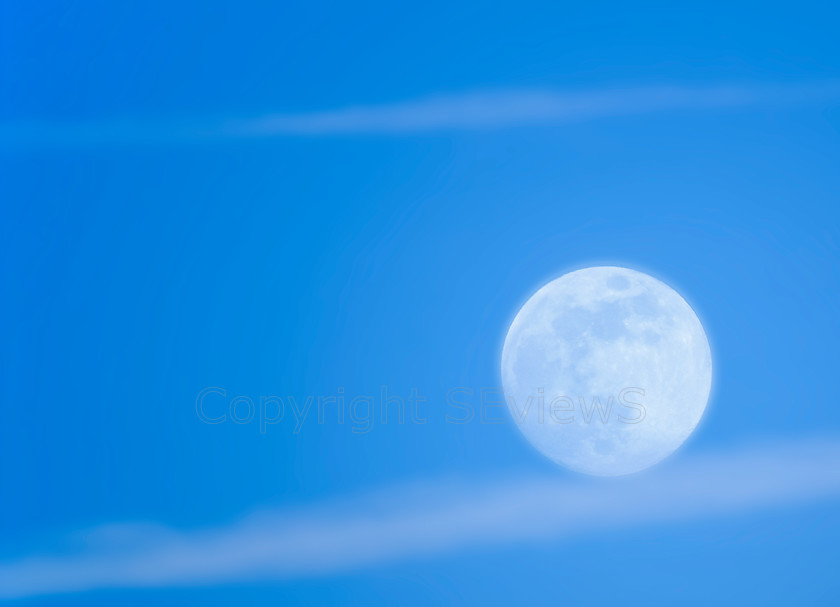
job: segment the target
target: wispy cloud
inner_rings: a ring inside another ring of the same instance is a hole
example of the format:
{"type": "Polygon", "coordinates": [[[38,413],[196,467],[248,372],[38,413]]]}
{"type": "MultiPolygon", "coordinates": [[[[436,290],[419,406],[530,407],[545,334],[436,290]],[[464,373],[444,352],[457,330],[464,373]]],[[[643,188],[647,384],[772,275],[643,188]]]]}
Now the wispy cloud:
{"type": "Polygon", "coordinates": [[[329,134],[347,134],[370,133],[393,134],[445,130],[500,128],[528,124],[569,122],[674,110],[697,110],[731,107],[770,102],[793,102],[840,96],[840,83],[822,83],[809,85],[773,86],[768,85],[691,87],[658,86],[562,92],[549,90],[507,90],[432,97],[393,105],[362,106],[330,111],[293,114],[277,114],[232,125],[231,132],[250,135],[329,134]]]}
{"type": "Polygon", "coordinates": [[[236,581],[320,576],[407,559],[428,557],[456,550],[521,542],[552,541],[568,536],[604,533],[613,529],[729,515],[751,510],[840,497],[840,440],[778,444],[684,460],[660,467],[651,472],[620,479],[563,481],[549,478],[514,478],[485,483],[441,482],[412,485],[350,499],[327,502],[293,510],[265,512],[224,527],[185,532],[152,525],[110,525],[81,534],[82,548],[73,553],[38,554],[0,564],[0,598],[6,599],[104,588],[209,585],[236,581]]]}
{"type": "Polygon", "coordinates": [[[218,121],[189,119],[167,122],[117,120],[85,123],[23,122],[0,124],[0,149],[198,142],[252,137],[302,137],[347,135],[394,135],[442,131],[493,129],[536,124],[554,124],[679,110],[698,111],[772,104],[816,103],[840,99],[840,81],[825,81],[813,83],[757,84],[698,86],[652,86],[563,91],[548,89],[513,89],[433,96],[398,103],[354,106],[320,111],[281,112],[254,117],[218,121]]]}

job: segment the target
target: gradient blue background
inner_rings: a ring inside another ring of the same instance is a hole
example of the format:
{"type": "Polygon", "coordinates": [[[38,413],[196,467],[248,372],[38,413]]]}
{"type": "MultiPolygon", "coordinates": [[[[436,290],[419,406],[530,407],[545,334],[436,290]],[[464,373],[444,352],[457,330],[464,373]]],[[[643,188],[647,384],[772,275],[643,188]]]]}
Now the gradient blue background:
{"type": "MultiPolygon", "coordinates": [[[[790,106],[666,112],[559,125],[391,136],[289,137],[172,145],[120,145],[1,151],[2,330],[0,449],[0,556],[10,557],[77,529],[113,521],[158,521],[184,530],[222,524],[257,508],[310,503],[419,478],[488,478],[520,469],[571,478],[531,448],[512,425],[444,424],[446,390],[455,386],[497,386],[500,348],[509,320],[536,287],[570,269],[607,262],[646,270],[677,288],[698,312],[712,344],[716,380],[706,417],[683,451],[709,451],[761,439],[836,434],[840,426],[837,398],[840,107],[817,102],[790,106]],[[195,396],[203,388],[220,385],[231,396],[333,394],[377,394],[381,385],[404,397],[415,386],[426,398],[426,425],[376,425],[368,435],[352,434],[351,423],[316,425],[312,414],[297,436],[289,418],[261,435],[257,423],[205,425],[195,415],[195,396]]],[[[840,61],[837,17],[824,3],[769,6],[763,3],[627,4],[476,3],[263,5],[251,3],[4,2],[0,15],[0,119],[3,123],[234,118],[396,101],[483,88],[558,87],[575,91],[614,85],[794,82],[837,78],[840,61]]],[[[33,605],[179,604],[470,603],[607,604],[836,604],[840,511],[830,502],[707,521],[623,530],[581,539],[453,553],[304,581],[177,589],[104,591],[21,601],[33,605]]]]}

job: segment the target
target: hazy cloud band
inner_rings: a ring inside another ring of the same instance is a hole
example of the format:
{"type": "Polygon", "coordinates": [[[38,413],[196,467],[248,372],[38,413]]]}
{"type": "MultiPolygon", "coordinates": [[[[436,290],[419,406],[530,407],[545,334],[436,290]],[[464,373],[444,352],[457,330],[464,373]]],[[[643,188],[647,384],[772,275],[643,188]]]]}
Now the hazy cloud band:
{"type": "Polygon", "coordinates": [[[37,554],[0,563],[0,599],[110,588],[210,585],[245,580],[319,576],[407,559],[427,557],[456,550],[522,542],[553,541],[563,537],[706,517],[719,517],[746,511],[840,497],[840,440],[814,440],[795,443],[768,444],[762,447],[687,459],[659,466],[651,472],[615,479],[560,481],[550,478],[515,478],[487,483],[439,482],[417,484],[298,509],[264,512],[228,526],[185,532],[147,524],[105,525],[72,537],[76,550],[37,554]]]}
{"type": "Polygon", "coordinates": [[[446,131],[493,129],[536,124],[554,124],[680,110],[698,111],[758,105],[814,103],[840,100],[840,81],[809,83],[695,86],[660,86],[609,88],[575,91],[561,91],[549,89],[513,89],[433,96],[393,104],[363,105],[328,110],[275,113],[250,118],[198,121],[191,119],[167,122],[120,120],[81,123],[57,122],[8,122],[0,125],[0,149],[7,149],[181,143],[260,137],[301,137],[349,135],[394,135],[446,131]]]}

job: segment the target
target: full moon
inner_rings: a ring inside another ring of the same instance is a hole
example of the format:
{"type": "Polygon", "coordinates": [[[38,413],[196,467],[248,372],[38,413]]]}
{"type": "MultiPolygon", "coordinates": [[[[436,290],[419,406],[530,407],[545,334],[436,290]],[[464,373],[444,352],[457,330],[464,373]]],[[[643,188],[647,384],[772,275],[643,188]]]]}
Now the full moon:
{"type": "Polygon", "coordinates": [[[621,267],[592,267],[568,273],[542,287],[521,308],[508,330],[503,349],[500,369],[509,412],[524,435],[538,450],[557,463],[582,473],[605,476],[623,475],[643,470],[673,453],[695,429],[705,409],[711,388],[711,352],[705,332],[695,312],[673,288],[646,274],[621,267]]]}

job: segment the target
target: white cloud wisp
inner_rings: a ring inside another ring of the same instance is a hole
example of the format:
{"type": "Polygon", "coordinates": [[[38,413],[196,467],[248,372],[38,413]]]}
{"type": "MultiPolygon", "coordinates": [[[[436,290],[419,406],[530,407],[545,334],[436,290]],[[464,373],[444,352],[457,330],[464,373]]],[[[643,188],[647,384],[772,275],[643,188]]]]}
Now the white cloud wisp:
{"type": "Polygon", "coordinates": [[[325,110],[276,113],[250,118],[203,122],[193,119],[170,122],[152,122],[119,120],[83,123],[55,122],[13,122],[0,124],[0,150],[154,144],[191,143],[248,138],[395,135],[472,130],[489,130],[531,125],[548,125],[671,111],[705,111],[763,105],[787,105],[840,100],[840,83],[832,81],[808,83],[684,86],[669,85],[565,91],[549,89],[512,89],[434,96],[390,104],[364,105],[325,110]]]}
{"type": "Polygon", "coordinates": [[[517,478],[481,483],[434,482],[401,487],[351,499],[337,500],[298,509],[265,512],[226,526],[186,532],[148,524],[107,525],[73,536],[82,543],[78,550],[36,554],[0,563],[0,598],[6,599],[108,588],[195,586],[261,579],[289,579],[330,574],[479,547],[490,547],[604,533],[611,530],[729,515],[840,497],[840,439],[778,444],[669,462],[645,473],[619,479],[587,479],[517,478]]]}

